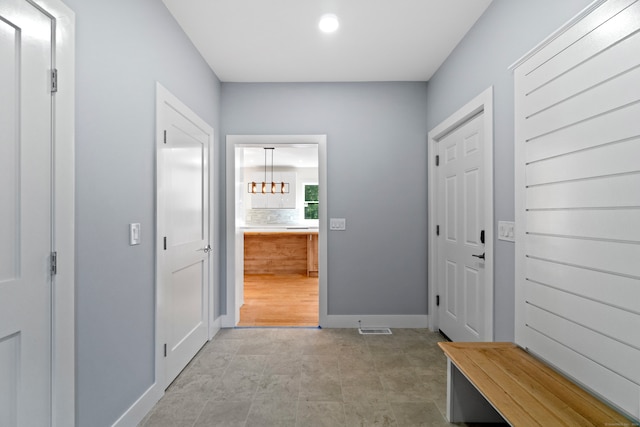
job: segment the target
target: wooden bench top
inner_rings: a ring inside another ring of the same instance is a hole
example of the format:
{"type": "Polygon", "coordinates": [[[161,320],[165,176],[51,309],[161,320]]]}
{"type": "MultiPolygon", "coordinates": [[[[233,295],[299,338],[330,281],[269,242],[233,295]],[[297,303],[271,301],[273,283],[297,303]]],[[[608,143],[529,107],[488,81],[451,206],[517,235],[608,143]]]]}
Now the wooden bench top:
{"type": "Polygon", "coordinates": [[[634,426],[632,422],[541,361],[537,359],[513,343],[468,343],[440,342],[439,345],[449,359],[474,385],[489,402],[512,426],[634,426]]]}

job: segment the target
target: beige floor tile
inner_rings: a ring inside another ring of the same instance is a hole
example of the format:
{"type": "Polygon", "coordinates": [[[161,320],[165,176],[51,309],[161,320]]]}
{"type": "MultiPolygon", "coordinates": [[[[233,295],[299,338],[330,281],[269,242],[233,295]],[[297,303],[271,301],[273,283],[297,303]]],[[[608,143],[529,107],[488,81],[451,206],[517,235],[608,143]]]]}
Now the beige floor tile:
{"type": "Polygon", "coordinates": [[[175,381],[163,397],[140,425],[146,427],[261,426],[370,426],[407,427],[425,425],[434,426],[449,425],[443,418],[446,402],[446,360],[436,343],[443,338],[424,329],[393,329],[393,335],[363,336],[355,329],[259,328],[222,329],[214,339],[205,346],[175,381]]]}
{"type": "Polygon", "coordinates": [[[255,396],[256,400],[274,400],[297,401],[300,393],[301,374],[270,374],[262,377],[255,396]]]}
{"type": "Polygon", "coordinates": [[[298,404],[296,400],[288,401],[253,401],[247,420],[246,427],[291,427],[295,426],[296,420],[296,413],[298,404]]]}
{"type": "Polygon", "coordinates": [[[380,427],[396,427],[398,424],[392,411],[390,406],[385,402],[373,401],[364,401],[345,403],[345,407],[346,425],[349,427],[353,426],[380,427]]]}
{"type": "Polygon", "coordinates": [[[186,426],[191,427],[199,416],[203,409],[206,401],[204,397],[198,395],[179,393],[165,395],[158,403],[151,413],[145,423],[145,427],[179,427],[186,426]]]}
{"type": "Polygon", "coordinates": [[[209,427],[213,426],[220,427],[244,427],[251,407],[251,402],[209,402],[205,407],[193,427],[209,427]]]}
{"type": "Polygon", "coordinates": [[[398,426],[407,427],[433,427],[448,426],[450,425],[442,416],[435,404],[429,403],[403,402],[405,403],[391,403],[391,407],[398,423],[398,426]]]}
{"type": "Polygon", "coordinates": [[[336,427],[345,426],[345,413],[343,403],[339,402],[299,402],[297,416],[296,427],[336,427]]]}

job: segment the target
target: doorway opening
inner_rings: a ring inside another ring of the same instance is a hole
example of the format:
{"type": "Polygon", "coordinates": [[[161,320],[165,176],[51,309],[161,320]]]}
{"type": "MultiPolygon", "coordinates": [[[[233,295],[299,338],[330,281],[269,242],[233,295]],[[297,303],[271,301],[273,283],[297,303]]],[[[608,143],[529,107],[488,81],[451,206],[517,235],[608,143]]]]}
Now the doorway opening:
{"type": "Polygon", "coordinates": [[[322,225],[326,210],[326,179],[324,171],[324,136],[227,136],[228,173],[233,171],[233,176],[228,176],[231,186],[226,187],[234,194],[228,194],[228,254],[233,256],[227,262],[227,312],[223,326],[270,326],[307,327],[320,325],[326,301],[325,263],[326,239],[322,225]],[[229,204],[234,208],[231,216],[229,210],[229,204]]]}
{"type": "Polygon", "coordinates": [[[251,146],[235,146],[239,152],[242,190],[235,196],[241,200],[240,225],[244,231],[240,236],[243,241],[235,243],[243,246],[243,299],[238,326],[318,326],[318,243],[318,147],[314,144],[293,144],[289,145],[261,144],[251,146]]]}

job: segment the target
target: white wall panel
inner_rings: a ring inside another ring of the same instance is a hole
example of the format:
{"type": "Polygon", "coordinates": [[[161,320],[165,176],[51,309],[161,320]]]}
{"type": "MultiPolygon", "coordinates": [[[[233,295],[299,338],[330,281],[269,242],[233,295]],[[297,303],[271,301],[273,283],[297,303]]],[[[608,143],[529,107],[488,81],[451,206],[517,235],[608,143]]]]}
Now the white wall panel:
{"type": "Polygon", "coordinates": [[[534,115],[527,118],[522,127],[524,137],[528,140],[544,135],[591,118],[603,113],[617,109],[622,105],[630,104],[640,99],[640,69],[636,68],[611,80],[605,81],[575,96],[566,99],[534,115]]]}
{"type": "Polygon", "coordinates": [[[527,211],[526,216],[526,231],[530,233],[580,237],[594,239],[602,239],[640,242],[640,209],[599,209],[597,210],[557,210],[527,211]]]}
{"type": "Polygon", "coordinates": [[[539,52],[540,59],[532,58],[531,68],[524,66],[522,71],[527,73],[527,78],[524,82],[523,91],[527,95],[561,73],[573,70],[575,66],[604,50],[635,31],[640,24],[640,4],[634,1],[624,0],[620,1],[614,0],[605,3],[600,9],[598,14],[594,14],[588,17],[582,23],[572,28],[549,45],[546,52],[539,52]]]}
{"type": "Polygon", "coordinates": [[[548,336],[553,336],[564,345],[581,354],[589,354],[593,361],[602,365],[610,367],[612,371],[634,383],[640,384],[640,366],[637,362],[637,349],[622,343],[618,340],[603,335],[594,330],[574,322],[567,320],[556,314],[530,304],[527,309],[528,326],[548,336]],[[564,327],[558,328],[559,322],[564,327]]]}
{"type": "Polygon", "coordinates": [[[640,64],[640,56],[628,55],[629,51],[640,51],[640,33],[634,33],[633,35],[621,41],[607,50],[598,53],[579,65],[569,73],[563,72],[566,70],[554,70],[555,77],[539,88],[528,94],[524,106],[523,114],[527,117],[578,94],[609,79],[622,72],[632,69],[640,64]],[[619,68],[614,69],[609,65],[613,63],[619,64],[619,68]]]}
{"type": "Polygon", "coordinates": [[[554,260],[559,262],[588,267],[604,271],[640,277],[640,245],[631,243],[622,243],[574,238],[564,238],[535,235],[530,235],[527,239],[528,250],[527,254],[538,258],[554,260]]]}
{"type": "MultiPolygon", "coordinates": [[[[564,292],[542,285],[527,281],[525,285],[525,297],[528,305],[533,305],[559,316],[556,320],[556,330],[550,329],[550,336],[554,336],[566,345],[565,341],[562,337],[566,334],[567,322],[572,322],[598,333],[607,338],[607,340],[596,338],[596,342],[600,340],[600,345],[606,349],[610,339],[618,340],[630,348],[635,348],[636,354],[640,346],[640,315],[624,310],[616,310],[609,306],[602,303],[564,292]],[[627,325],[621,329],[619,325],[627,325]]],[[[628,377],[637,377],[640,364],[636,364],[632,369],[626,370],[628,377]]],[[[611,369],[626,371],[620,366],[611,369]]],[[[582,332],[582,340],[584,337],[586,332],[582,332]]],[[[528,323],[532,320],[527,315],[528,323]]],[[[587,354],[593,357],[592,353],[582,353],[587,354]]]]}
{"type": "Polygon", "coordinates": [[[543,359],[547,360],[576,381],[592,391],[606,401],[630,414],[636,414],[640,397],[640,386],[614,373],[606,367],[595,362],[588,357],[577,352],[563,345],[563,343],[529,329],[528,334],[528,349],[543,359]]]}
{"type": "Polygon", "coordinates": [[[526,200],[528,209],[588,208],[627,207],[640,207],[640,174],[634,174],[576,181],[537,186],[526,189],[526,200]]]}
{"type": "Polygon", "coordinates": [[[635,138],[626,141],[604,145],[596,148],[584,150],[540,161],[527,165],[526,174],[526,185],[533,185],[588,178],[592,177],[634,172],[640,168],[640,138],[635,138]],[[616,162],[607,161],[607,159],[616,159],[616,162]]]}
{"type": "Polygon", "coordinates": [[[640,278],[634,278],[606,273],[594,270],[590,266],[582,267],[561,264],[528,257],[526,263],[527,279],[558,289],[562,291],[596,301],[640,315],[640,308],[637,301],[637,293],[640,286],[640,278]]]}
{"type": "Polygon", "coordinates": [[[594,147],[607,143],[637,138],[640,136],[640,102],[632,105],[609,112],[585,122],[581,122],[575,125],[527,142],[524,148],[524,153],[527,163],[533,162],[547,158],[594,147]]]}
{"type": "Polygon", "coordinates": [[[515,69],[516,114],[516,341],[634,418],[640,418],[640,222],[640,55],[640,0],[609,0],[597,5],[584,17],[558,33],[529,56],[515,69]]]}

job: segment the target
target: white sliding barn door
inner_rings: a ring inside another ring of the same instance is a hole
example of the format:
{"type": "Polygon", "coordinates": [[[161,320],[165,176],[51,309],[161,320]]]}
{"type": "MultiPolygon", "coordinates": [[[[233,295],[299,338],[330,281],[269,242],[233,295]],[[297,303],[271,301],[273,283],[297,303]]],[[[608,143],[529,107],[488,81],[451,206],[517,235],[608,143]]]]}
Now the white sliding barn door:
{"type": "Polygon", "coordinates": [[[516,118],[516,342],[545,359],[632,417],[640,418],[640,1],[612,0],[600,4],[577,19],[520,62],[515,70],[516,118]]]}
{"type": "Polygon", "coordinates": [[[0,426],[45,426],[51,423],[51,305],[52,283],[50,264],[52,245],[52,99],[50,81],[47,77],[52,70],[52,19],[26,0],[1,0],[0,5],[0,426]]]}

